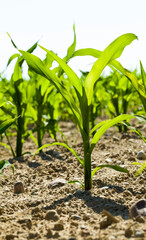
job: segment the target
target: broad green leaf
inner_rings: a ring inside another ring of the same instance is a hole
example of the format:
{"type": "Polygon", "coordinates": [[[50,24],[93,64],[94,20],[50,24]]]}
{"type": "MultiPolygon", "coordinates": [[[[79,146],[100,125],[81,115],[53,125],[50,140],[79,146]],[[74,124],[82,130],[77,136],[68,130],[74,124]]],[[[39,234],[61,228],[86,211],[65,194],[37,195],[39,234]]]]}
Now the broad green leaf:
{"type": "Polygon", "coordinates": [[[92,100],[93,92],[94,85],[99,78],[104,68],[113,60],[119,57],[126,46],[130,44],[133,40],[137,39],[136,35],[129,33],[130,34],[126,34],[122,35],[113,41],[101,54],[99,58],[94,64],[92,68],[85,81],[85,88],[88,100],[88,104],[90,105],[92,100]]]}
{"type": "Polygon", "coordinates": [[[75,183],[80,185],[84,190],[85,188],[84,184],[77,180],[69,180],[68,183],[71,184],[75,184],[75,183]]]}
{"type": "MultiPolygon", "coordinates": [[[[38,40],[34,45],[27,50],[28,53],[32,53],[36,48],[38,44],[38,40]]],[[[21,65],[22,67],[22,65],[24,61],[24,59],[22,55],[19,60],[20,67],[21,65]]]]}
{"type": "MultiPolygon", "coordinates": [[[[146,91],[144,94],[144,89],[142,85],[139,84],[137,78],[133,75],[135,74],[130,73],[130,71],[129,71],[122,66],[117,60],[111,60],[108,64],[108,65],[112,70],[117,69],[119,71],[129,79],[132,83],[135,88],[142,96],[146,98],[146,91]]],[[[92,56],[96,58],[99,58],[102,52],[98,50],[91,48],[86,48],[84,49],[80,49],[75,52],[72,57],[79,56],[88,56],[86,55],[92,56]]]]}
{"type": "Polygon", "coordinates": [[[21,55],[19,54],[13,54],[9,59],[7,64],[7,68],[8,66],[12,61],[14,59],[19,57],[21,55]]]}
{"type": "Polygon", "coordinates": [[[141,163],[135,162],[131,164],[136,165],[140,165],[141,166],[135,174],[135,177],[138,177],[146,168],[146,161],[143,162],[145,163],[141,163]]]}
{"type": "Polygon", "coordinates": [[[139,84],[137,79],[131,72],[124,68],[123,67],[117,60],[113,60],[110,64],[124,75],[130,80],[131,80],[132,83],[136,90],[144,97],[146,97],[146,94],[144,92],[144,87],[140,84],[139,84]]]}
{"type": "Polygon", "coordinates": [[[106,130],[115,125],[118,123],[120,123],[125,120],[129,120],[133,118],[135,118],[135,116],[124,114],[123,115],[119,115],[119,116],[113,119],[109,120],[103,124],[100,128],[95,134],[92,140],[91,145],[91,152],[92,152],[96,144],[101,137],[106,131],[106,130]]]}
{"type": "Polygon", "coordinates": [[[115,165],[99,165],[99,166],[95,168],[92,172],[92,175],[91,175],[93,179],[94,174],[100,169],[106,167],[110,168],[114,170],[126,173],[130,172],[128,170],[122,167],[115,165]]]}
{"type": "Polygon", "coordinates": [[[85,49],[80,49],[74,52],[74,55],[73,53],[72,57],[81,56],[92,56],[96,58],[99,58],[102,52],[102,51],[97,50],[92,48],[83,48],[85,49]]]}
{"type": "Polygon", "coordinates": [[[5,147],[9,150],[11,150],[11,149],[7,144],[0,142],[0,145],[5,147]]]}
{"type": "Polygon", "coordinates": [[[4,122],[0,124],[0,134],[4,133],[7,128],[8,128],[14,123],[15,119],[9,119],[11,120],[4,121],[4,122]]]}
{"type": "Polygon", "coordinates": [[[55,143],[47,144],[46,144],[39,148],[33,155],[34,156],[41,150],[43,149],[51,146],[58,145],[62,146],[66,148],[77,158],[80,163],[84,166],[84,162],[83,161],[72,148],[70,148],[67,144],[58,142],[53,142],[55,143]]]}
{"type": "Polygon", "coordinates": [[[75,25],[73,25],[74,39],[72,45],[68,48],[67,53],[67,54],[63,59],[66,63],[72,56],[75,50],[76,46],[76,36],[75,29],[75,25]]]}
{"type": "Polygon", "coordinates": [[[143,67],[141,60],[140,62],[141,74],[144,87],[145,91],[145,95],[146,93],[146,74],[143,67]]]}
{"type": "Polygon", "coordinates": [[[51,51],[50,51],[39,45],[40,47],[41,48],[53,57],[60,65],[63,69],[65,73],[66,73],[75,89],[79,92],[82,97],[82,86],[81,82],[79,78],[73,70],[60,58],[54,53],[51,51]]]}
{"type": "Polygon", "coordinates": [[[66,101],[70,107],[80,128],[81,130],[82,128],[81,114],[75,103],[73,98],[69,92],[65,87],[60,81],[60,80],[56,75],[54,72],[47,68],[39,58],[34,55],[24,51],[20,50],[20,52],[24,57],[29,67],[34,70],[34,71],[47,79],[55,85],[55,86],[61,94],[66,101]]]}
{"type": "MultiPolygon", "coordinates": [[[[2,170],[8,167],[9,165],[12,169],[14,175],[14,166],[7,160],[1,160],[0,163],[0,170],[2,170]]],[[[0,174],[3,175],[2,171],[0,174]]]]}
{"type": "Polygon", "coordinates": [[[19,60],[16,61],[18,62],[16,62],[14,70],[13,75],[12,77],[15,82],[21,79],[22,79],[22,75],[21,70],[19,63],[19,60]]]}
{"type": "Polygon", "coordinates": [[[90,135],[92,135],[92,133],[102,126],[104,123],[108,121],[109,120],[104,120],[106,121],[103,121],[99,123],[90,131],[90,135]]]}

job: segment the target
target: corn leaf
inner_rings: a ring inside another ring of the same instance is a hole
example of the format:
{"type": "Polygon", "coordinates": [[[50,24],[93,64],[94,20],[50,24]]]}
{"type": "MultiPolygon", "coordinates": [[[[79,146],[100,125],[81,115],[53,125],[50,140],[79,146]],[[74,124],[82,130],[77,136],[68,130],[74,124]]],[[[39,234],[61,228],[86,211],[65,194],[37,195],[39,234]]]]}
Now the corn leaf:
{"type": "Polygon", "coordinates": [[[44,77],[54,84],[55,86],[61,94],[66,101],[70,107],[74,115],[77,122],[81,129],[82,129],[81,113],[80,112],[75,103],[73,98],[69,92],[65,87],[60,81],[60,80],[56,75],[54,72],[47,68],[39,58],[34,55],[24,51],[20,50],[19,50],[20,52],[23,56],[27,63],[29,67],[37,73],[44,77]]]}
{"type": "Polygon", "coordinates": [[[7,144],[0,142],[0,145],[5,147],[9,150],[11,150],[11,149],[7,144]]]}
{"type": "Polygon", "coordinates": [[[114,170],[126,173],[130,172],[128,170],[122,167],[115,165],[99,165],[99,166],[95,168],[92,172],[92,175],[91,175],[93,179],[94,174],[100,169],[106,167],[110,168],[114,170]]]}
{"type": "Polygon", "coordinates": [[[80,49],[74,52],[74,55],[73,53],[72,57],[81,56],[91,56],[97,58],[99,58],[102,52],[102,51],[96,49],[90,48],[83,48],[85,49],[80,49]]]}
{"type": "Polygon", "coordinates": [[[109,120],[104,120],[106,121],[103,121],[99,123],[90,131],[90,135],[92,135],[93,131],[94,132],[99,128],[106,122],[109,120]]]}
{"type": "Polygon", "coordinates": [[[0,134],[4,133],[7,128],[8,128],[14,123],[15,119],[11,119],[7,120],[1,123],[0,126],[0,134]]]}
{"type": "MultiPolygon", "coordinates": [[[[2,170],[9,166],[12,168],[12,171],[14,175],[14,165],[13,165],[7,160],[1,160],[0,163],[0,170],[2,170]]],[[[4,175],[2,174],[4,173],[0,172],[1,175],[4,175]]]]}
{"type": "Polygon", "coordinates": [[[145,95],[146,93],[146,74],[143,67],[141,60],[140,62],[141,74],[144,87],[145,91],[145,95]]]}
{"type": "Polygon", "coordinates": [[[18,62],[16,62],[14,70],[13,75],[12,77],[15,82],[21,79],[22,79],[22,75],[21,70],[19,63],[19,60],[16,61],[18,62]]]}
{"type": "Polygon", "coordinates": [[[83,183],[78,180],[69,180],[68,183],[71,184],[79,184],[84,190],[85,188],[85,187],[83,183]]]}
{"type": "Polygon", "coordinates": [[[57,61],[63,69],[65,73],[66,73],[75,89],[79,92],[82,97],[82,86],[81,82],[79,78],[73,70],[60,58],[54,53],[39,45],[39,46],[57,61]]]}
{"type": "Polygon", "coordinates": [[[19,54],[13,54],[9,59],[7,64],[7,68],[8,66],[12,61],[14,59],[19,57],[21,55],[19,54]]]}
{"type": "Polygon", "coordinates": [[[92,140],[91,145],[91,152],[92,152],[96,144],[100,138],[106,131],[108,129],[118,123],[120,123],[125,120],[129,120],[133,118],[135,118],[135,116],[124,114],[123,115],[119,115],[119,116],[113,119],[109,120],[103,124],[100,128],[95,134],[92,140]]]}
{"type": "Polygon", "coordinates": [[[88,104],[90,105],[92,100],[93,92],[94,85],[100,76],[104,68],[113,60],[119,57],[126,46],[130,44],[133,40],[137,39],[136,35],[129,33],[130,34],[126,34],[122,35],[116,39],[101,53],[99,58],[94,64],[92,68],[85,81],[85,88],[88,100],[88,104]]]}
{"type": "Polygon", "coordinates": [[[58,142],[53,142],[55,143],[47,144],[46,144],[39,148],[33,155],[33,157],[41,150],[48,147],[56,145],[58,145],[62,146],[66,148],[77,158],[80,163],[84,166],[84,162],[83,161],[72,148],[70,148],[67,144],[58,142]]]}
{"type": "Polygon", "coordinates": [[[68,61],[72,56],[75,50],[76,46],[76,36],[75,29],[75,25],[73,25],[74,38],[73,42],[69,48],[68,47],[67,54],[63,59],[65,62],[69,62],[68,61]]]}

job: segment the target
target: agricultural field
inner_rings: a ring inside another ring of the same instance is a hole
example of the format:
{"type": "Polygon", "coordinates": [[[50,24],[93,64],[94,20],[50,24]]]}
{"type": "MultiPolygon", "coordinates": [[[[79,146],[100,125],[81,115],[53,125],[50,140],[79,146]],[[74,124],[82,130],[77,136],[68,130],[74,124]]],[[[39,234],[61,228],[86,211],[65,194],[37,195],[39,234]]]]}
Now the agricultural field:
{"type": "Polygon", "coordinates": [[[103,52],[92,48],[80,49],[76,50],[76,33],[73,26],[74,40],[67,50],[66,56],[62,58],[52,51],[46,49],[37,42],[26,51],[18,49],[10,35],[10,39],[14,47],[15,53],[9,58],[7,67],[15,60],[15,66],[10,81],[0,75],[0,174],[0,199],[0,239],[49,239],[72,240],[85,239],[89,240],[140,239],[146,239],[146,190],[145,186],[146,150],[146,74],[142,62],[140,62],[140,74],[136,70],[132,72],[123,67],[118,60],[126,46],[138,38],[133,34],[124,34],[115,39],[103,52]],[[73,57],[93,56],[95,60],[90,72],[80,71],[79,77],[69,65],[73,57]],[[42,60],[33,53],[37,47],[46,52],[46,57],[42,60]],[[29,80],[23,77],[23,63],[27,63],[29,80]],[[107,76],[102,75],[103,69],[108,66],[112,72],[107,76]],[[54,67],[54,62],[59,65],[54,67]]]}

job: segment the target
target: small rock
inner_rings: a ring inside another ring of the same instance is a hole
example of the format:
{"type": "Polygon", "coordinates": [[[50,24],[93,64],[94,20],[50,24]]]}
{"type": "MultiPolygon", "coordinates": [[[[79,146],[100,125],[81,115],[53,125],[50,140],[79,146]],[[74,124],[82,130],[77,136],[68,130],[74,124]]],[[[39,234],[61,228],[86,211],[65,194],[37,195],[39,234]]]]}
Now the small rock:
{"type": "Polygon", "coordinates": [[[6,236],[6,240],[12,240],[17,236],[12,234],[11,234],[7,234],[6,236]]]}
{"type": "Polygon", "coordinates": [[[66,180],[61,178],[57,178],[56,180],[52,181],[49,185],[50,188],[54,188],[63,186],[68,182],[66,180]]]}
{"type": "Polygon", "coordinates": [[[137,153],[137,159],[142,160],[146,160],[146,153],[145,155],[144,151],[141,151],[137,153]]]}
{"type": "Polygon", "coordinates": [[[14,193],[18,194],[23,193],[24,193],[24,187],[22,182],[17,182],[14,186],[14,193]]]}
{"type": "Polygon", "coordinates": [[[46,220],[50,220],[57,221],[59,220],[59,217],[56,211],[54,210],[49,210],[46,215],[45,218],[46,220]]]}
{"type": "Polygon", "coordinates": [[[119,138],[115,136],[113,136],[113,140],[115,141],[119,141],[119,138]]]}
{"type": "Polygon", "coordinates": [[[128,161],[135,161],[135,157],[131,156],[129,158],[128,156],[128,161]]]}
{"type": "Polygon", "coordinates": [[[92,216],[88,213],[84,215],[83,218],[84,221],[89,220],[91,217],[92,216]]]}
{"type": "Polygon", "coordinates": [[[126,238],[130,238],[132,236],[133,232],[131,229],[131,226],[125,230],[125,236],[126,238]]]}
{"type": "Polygon", "coordinates": [[[47,237],[50,238],[54,235],[53,234],[50,228],[48,229],[47,230],[47,237]]]}
{"type": "Polygon", "coordinates": [[[131,218],[135,218],[140,215],[141,216],[146,216],[146,200],[142,199],[132,205],[129,211],[130,215],[131,218]]]}
{"type": "Polygon", "coordinates": [[[145,223],[145,220],[143,216],[139,215],[134,219],[138,222],[141,223],[145,223]]]}
{"type": "Polygon", "coordinates": [[[29,229],[31,229],[32,225],[32,221],[28,218],[24,219],[20,219],[19,218],[18,223],[25,226],[29,229]]]}
{"type": "Polygon", "coordinates": [[[82,238],[83,237],[91,235],[89,234],[91,233],[87,230],[82,230],[81,233],[82,238]]]}
{"type": "Polygon", "coordinates": [[[64,229],[64,225],[61,223],[57,223],[55,224],[53,229],[57,231],[63,230],[64,229]]]}
{"type": "Polygon", "coordinates": [[[144,234],[145,236],[144,231],[137,229],[136,229],[134,233],[134,237],[137,238],[145,237],[144,234]]]}
{"type": "Polygon", "coordinates": [[[112,160],[110,158],[106,158],[105,161],[108,163],[112,163],[112,160]]]}
{"type": "Polygon", "coordinates": [[[67,239],[68,240],[75,240],[77,239],[73,236],[72,236],[67,239]]]}
{"type": "Polygon", "coordinates": [[[78,215],[72,215],[71,218],[73,220],[80,220],[82,218],[78,215]]]}

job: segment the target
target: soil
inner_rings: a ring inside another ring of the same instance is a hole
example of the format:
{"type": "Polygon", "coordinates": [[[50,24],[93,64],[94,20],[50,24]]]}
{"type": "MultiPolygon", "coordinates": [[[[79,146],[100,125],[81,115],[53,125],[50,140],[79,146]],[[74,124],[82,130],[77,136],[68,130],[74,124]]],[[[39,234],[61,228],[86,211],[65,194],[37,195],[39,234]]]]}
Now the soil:
{"type": "MultiPolygon", "coordinates": [[[[134,133],[126,133],[122,134],[118,132],[115,126],[105,133],[99,141],[94,150],[92,156],[92,169],[101,164],[115,164],[126,167],[129,171],[129,174],[118,172],[108,168],[104,168],[97,171],[93,178],[93,183],[91,191],[85,191],[77,184],[69,184],[67,180],[78,180],[84,183],[83,169],[74,155],[62,146],[54,146],[44,149],[43,153],[35,155],[32,159],[32,154],[37,149],[35,144],[30,139],[24,143],[23,152],[31,152],[31,155],[27,154],[20,158],[12,159],[11,153],[4,147],[0,145],[0,159],[10,160],[14,165],[15,171],[14,176],[10,168],[6,168],[5,172],[7,179],[0,177],[0,239],[5,240],[17,239],[21,240],[30,239],[48,239],[71,240],[85,239],[90,240],[101,240],[146,239],[146,217],[130,219],[129,210],[132,204],[142,199],[146,199],[146,190],[145,186],[146,174],[145,170],[135,179],[133,175],[139,166],[132,165],[132,162],[145,162],[137,159],[137,153],[142,150],[146,151],[146,145],[142,139],[134,133]],[[14,185],[19,182],[22,182],[22,193],[14,193],[14,185]]],[[[83,156],[83,150],[82,141],[79,132],[73,123],[67,122],[61,122],[60,128],[68,140],[69,145],[81,156],[83,156]]],[[[42,144],[51,143],[53,140],[46,134],[42,144]]],[[[146,125],[138,126],[146,136],[146,125]]],[[[15,138],[10,139],[15,147],[15,138]]],[[[58,140],[62,141],[61,137],[58,133],[58,140]]]]}

